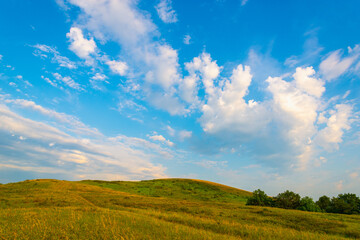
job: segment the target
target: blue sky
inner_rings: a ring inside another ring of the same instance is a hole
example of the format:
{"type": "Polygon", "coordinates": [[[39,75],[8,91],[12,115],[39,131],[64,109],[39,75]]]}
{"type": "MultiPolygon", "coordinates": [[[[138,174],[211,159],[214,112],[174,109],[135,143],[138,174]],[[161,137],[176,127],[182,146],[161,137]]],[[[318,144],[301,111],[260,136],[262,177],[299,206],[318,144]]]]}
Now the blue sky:
{"type": "Polygon", "coordinates": [[[358,1],[280,1],[240,0],[181,1],[173,0],[65,0],[43,1],[14,0],[0,2],[0,182],[4,183],[36,178],[130,180],[176,177],[195,178],[219,182],[251,191],[260,187],[271,195],[289,189],[314,197],[349,192],[360,194],[360,142],[359,119],[360,73],[360,18],[358,1]]]}

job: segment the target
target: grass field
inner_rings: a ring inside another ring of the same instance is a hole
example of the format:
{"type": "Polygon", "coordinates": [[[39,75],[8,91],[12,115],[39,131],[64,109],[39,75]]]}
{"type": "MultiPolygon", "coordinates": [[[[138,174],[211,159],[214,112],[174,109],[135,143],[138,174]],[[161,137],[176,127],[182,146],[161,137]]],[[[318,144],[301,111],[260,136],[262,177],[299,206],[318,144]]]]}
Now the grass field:
{"type": "Polygon", "coordinates": [[[315,213],[244,205],[247,198],[251,193],[222,185],[204,181],[184,179],[164,179],[157,180],[134,182],[124,182],[86,181],[74,182],[54,180],[36,180],[0,185],[0,239],[360,239],[360,216],[322,213],[315,213]]]}

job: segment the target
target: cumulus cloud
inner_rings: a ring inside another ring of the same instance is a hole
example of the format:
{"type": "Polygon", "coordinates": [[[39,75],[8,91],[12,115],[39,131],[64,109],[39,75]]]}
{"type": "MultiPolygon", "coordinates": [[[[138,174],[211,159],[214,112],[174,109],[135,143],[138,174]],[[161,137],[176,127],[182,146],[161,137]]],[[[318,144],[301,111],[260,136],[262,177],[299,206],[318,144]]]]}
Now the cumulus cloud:
{"type": "Polygon", "coordinates": [[[180,84],[179,88],[180,94],[183,100],[197,108],[200,103],[200,100],[198,96],[198,92],[200,88],[199,84],[201,79],[207,92],[212,91],[213,85],[213,81],[219,76],[221,69],[217,64],[216,61],[212,61],[210,54],[203,52],[199,57],[195,57],[191,62],[185,63],[185,68],[190,74],[184,78],[180,84]]]}
{"type": "Polygon", "coordinates": [[[316,140],[318,144],[328,150],[334,150],[339,148],[338,144],[342,142],[342,137],[345,130],[350,130],[352,111],[352,106],[347,104],[336,104],[335,109],[330,111],[330,117],[324,121],[326,122],[326,127],[320,130],[317,136],[316,140]]]}
{"type": "Polygon", "coordinates": [[[171,147],[174,146],[174,143],[169,140],[168,140],[164,137],[161,135],[152,135],[154,136],[149,136],[150,139],[154,141],[159,141],[165,143],[169,146],[171,147]]]}
{"type": "Polygon", "coordinates": [[[344,130],[349,130],[351,112],[348,107],[341,105],[336,106],[339,116],[333,117],[337,119],[337,124],[331,124],[322,112],[326,105],[323,96],[325,89],[325,82],[316,76],[316,72],[312,67],[296,68],[291,81],[287,81],[280,77],[268,77],[266,81],[268,85],[266,90],[271,94],[272,98],[261,101],[252,100],[248,95],[252,79],[251,70],[249,66],[238,65],[232,72],[231,76],[227,78],[220,75],[222,68],[217,65],[216,61],[212,60],[209,54],[204,53],[184,65],[190,74],[184,78],[179,90],[183,90],[182,99],[189,102],[198,102],[197,108],[201,111],[202,115],[199,119],[201,126],[206,133],[229,142],[234,146],[246,143],[251,143],[254,138],[261,145],[260,149],[266,153],[258,156],[264,160],[283,157],[287,159],[289,167],[299,170],[305,170],[307,167],[327,163],[318,157],[318,146],[324,147],[323,139],[337,143],[341,142],[344,130]],[[201,85],[205,91],[204,97],[200,100],[198,93],[201,85]],[[327,123],[330,125],[319,132],[319,124],[327,123]],[[269,141],[277,142],[286,147],[274,147],[269,141]]]}
{"type": "Polygon", "coordinates": [[[239,64],[233,71],[230,79],[224,79],[219,82],[218,86],[215,86],[214,81],[218,76],[220,69],[215,62],[211,61],[210,57],[205,55],[200,63],[197,59],[194,66],[200,67],[201,76],[206,94],[206,103],[201,106],[201,110],[203,114],[200,119],[200,122],[205,132],[211,133],[232,132],[242,133],[246,134],[253,133],[260,129],[268,120],[262,115],[266,113],[266,109],[253,100],[245,101],[244,98],[247,94],[251,82],[252,76],[250,72],[250,67],[239,64]]]}
{"type": "MultiPolygon", "coordinates": [[[[348,129],[343,125],[339,134],[331,124],[323,129],[318,124],[329,123],[327,115],[319,113],[330,105],[324,96],[325,88],[325,80],[331,80],[348,71],[355,60],[357,49],[349,49],[349,56],[342,58],[341,52],[333,51],[320,65],[321,80],[312,67],[298,67],[293,75],[281,75],[282,70],[276,67],[277,61],[269,57],[263,59],[252,50],[249,54],[249,66],[238,64],[227,77],[228,70],[222,72],[223,68],[205,52],[184,65],[188,74],[181,75],[177,50],[161,39],[159,31],[147,14],[137,8],[137,1],[127,0],[101,0],[97,1],[69,0],[70,3],[80,8],[81,15],[79,24],[100,42],[115,41],[121,45],[121,57],[125,62],[105,60],[111,70],[121,76],[128,75],[128,67],[137,78],[127,79],[122,87],[127,93],[139,95],[141,99],[160,109],[167,111],[172,115],[181,114],[185,115],[197,111],[200,115],[198,120],[206,135],[227,138],[234,145],[258,142],[267,143],[274,139],[274,145],[279,142],[283,143],[286,154],[276,149],[265,157],[274,159],[286,155],[293,166],[299,169],[305,169],[311,161],[316,165],[316,159],[320,159],[315,149],[322,144],[321,138],[327,127],[327,134],[334,136],[336,144],[343,136],[343,132],[348,129]],[[254,86],[253,76],[261,82],[265,95],[265,100],[253,99],[249,92],[254,86]],[[269,75],[282,77],[268,77],[269,75]]],[[[313,59],[321,51],[316,38],[312,38],[309,49],[316,49],[316,55],[311,55],[312,50],[302,56],[287,60],[289,66],[301,65],[307,59],[313,59]]],[[[171,1],[159,1],[158,9],[162,8],[176,16],[171,7],[171,1]]],[[[152,140],[165,143],[169,140],[161,135],[154,135],[152,140]]],[[[183,138],[190,137],[192,132],[183,132],[183,138]]],[[[96,46],[94,42],[93,52],[95,52],[96,46]]],[[[190,38],[184,40],[185,45],[190,38]]],[[[82,39],[92,41],[84,38],[81,32],[82,39]]]]}
{"type": "Polygon", "coordinates": [[[125,75],[128,68],[127,64],[125,62],[112,60],[113,61],[107,61],[106,63],[110,68],[112,72],[121,76],[123,76],[125,75]]]}
{"type": "MultiPolygon", "coordinates": [[[[119,1],[115,0],[86,1],[80,0],[69,0],[70,3],[79,7],[82,11],[82,19],[83,26],[93,34],[92,35],[101,41],[113,40],[118,42],[122,48],[122,55],[126,57],[127,65],[138,75],[144,75],[143,79],[147,85],[140,89],[144,97],[148,99],[151,104],[158,108],[168,111],[172,114],[183,114],[186,112],[176,96],[176,86],[180,80],[179,68],[177,51],[167,44],[162,41],[156,41],[156,38],[159,34],[156,27],[151,20],[149,16],[138,10],[135,1],[123,0],[119,1]]],[[[121,75],[125,72],[120,71],[121,75]]]]}
{"type": "Polygon", "coordinates": [[[147,64],[152,68],[146,74],[146,78],[145,78],[148,82],[157,84],[161,86],[165,89],[168,89],[175,84],[179,82],[180,78],[178,71],[178,56],[177,51],[173,49],[168,45],[158,45],[155,49],[156,53],[151,53],[149,52],[145,55],[147,64]]]}
{"type": "Polygon", "coordinates": [[[309,67],[305,68],[298,68],[296,69],[296,73],[293,75],[295,82],[297,88],[302,90],[307,93],[316,97],[321,97],[325,90],[324,83],[321,79],[317,79],[313,77],[312,77],[315,73],[314,69],[312,67],[309,67]]]}
{"type": "Polygon", "coordinates": [[[83,33],[81,29],[76,27],[71,27],[70,32],[66,34],[70,41],[71,42],[69,48],[71,50],[79,57],[84,59],[88,59],[90,55],[91,54],[95,53],[96,48],[96,44],[93,38],[89,39],[84,38],[84,37],[83,33]]]}
{"type": "Polygon", "coordinates": [[[317,117],[317,112],[320,108],[321,104],[320,97],[324,91],[323,82],[319,79],[314,78],[311,76],[315,73],[312,68],[297,68],[295,74],[293,75],[294,79],[292,82],[287,82],[280,78],[273,78],[269,77],[267,81],[269,84],[268,90],[273,94],[273,100],[272,104],[275,112],[275,116],[280,123],[283,130],[283,134],[293,145],[299,149],[298,161],[297,164],[299,169],[305,169],[307,165],[313,156],[313,148],[311,144],[313,138],[317,131],[315,125],[317,117]],[[313,82],[315,87],[310,89],[305,83],[313,82]]]}
{"type": "Polygon", "coordinates": [[[176,12],[172,8],[171,4],[172,4],[171,0],[160,0],[159,4],[155,7],[160,18],[163,22],[168,23],[174,23],[178,21],[176,12]]]}

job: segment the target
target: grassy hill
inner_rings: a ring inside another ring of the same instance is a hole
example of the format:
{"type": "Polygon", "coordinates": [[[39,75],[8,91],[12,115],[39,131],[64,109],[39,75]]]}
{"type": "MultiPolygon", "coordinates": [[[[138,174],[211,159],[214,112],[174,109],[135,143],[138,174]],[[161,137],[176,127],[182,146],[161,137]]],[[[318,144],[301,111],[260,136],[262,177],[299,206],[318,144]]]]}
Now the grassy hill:
{"type": "Polygon", "coordinates": [[[205,181],[184,179],[163,179],[159,180],[132,182],[85,181],[75,182],[52,180],[34,180],[0,185],[0,239],[360,239],[360,215],[344,215],[321,213],[316,213],[261,207],[245,206],[245,200],[251,193],[238,189],[205,181]]]}
{"type": "Polygon", "coordinates": [[[86,180],[80,182],[83,183],[108,188],[119,191],[131,193],[145,196],[156,197],[162,197],[186,200],[221,202],[246,202],[247,198],[253,194],[246,191],[215,183],[201,180],[189,179],[177,179],[161,179],[142,181],[134,182],[136,181],[97,181],[92,180],[88,181],[86,180]]]}

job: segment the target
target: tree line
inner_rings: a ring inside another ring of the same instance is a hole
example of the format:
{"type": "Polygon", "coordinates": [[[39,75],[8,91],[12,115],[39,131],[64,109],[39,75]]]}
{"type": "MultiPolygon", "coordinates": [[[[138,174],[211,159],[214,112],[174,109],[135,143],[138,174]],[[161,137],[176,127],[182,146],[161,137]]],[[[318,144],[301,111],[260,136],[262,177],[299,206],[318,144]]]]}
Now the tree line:
{"type": "Polygon", "coordinates": [[[246,205],[266,206],[282,208],[287,209],[294,209],[306,211],[317,212],[339,213],[342,214],[360,214],[360,198],[354,194],[350,193],[340,194],[336,197],[329,198],[328,196],[323,196],[319,198],[316,202],[310,197],[306,196],[301,198],[302,197],[298,194],[288,190],[282,193],[280,193],[275,197],[270,197],[262,190],[259,189],[254,191],[252,196],[248,198],[246,205]]]}

